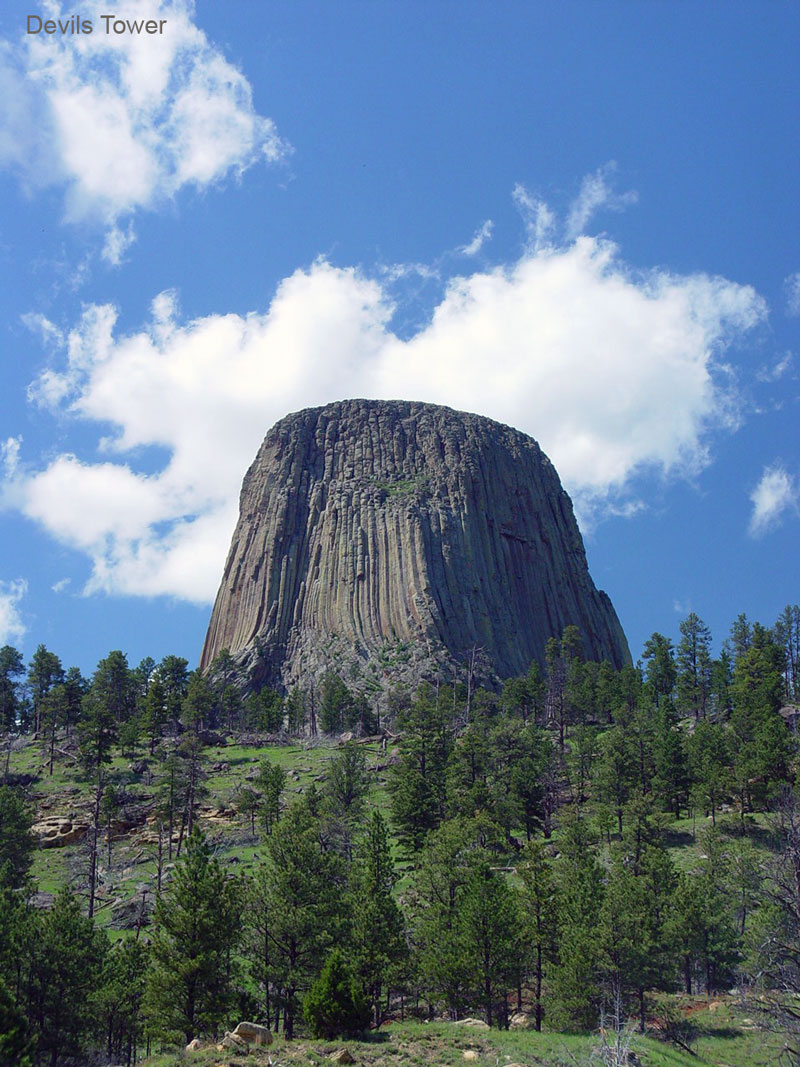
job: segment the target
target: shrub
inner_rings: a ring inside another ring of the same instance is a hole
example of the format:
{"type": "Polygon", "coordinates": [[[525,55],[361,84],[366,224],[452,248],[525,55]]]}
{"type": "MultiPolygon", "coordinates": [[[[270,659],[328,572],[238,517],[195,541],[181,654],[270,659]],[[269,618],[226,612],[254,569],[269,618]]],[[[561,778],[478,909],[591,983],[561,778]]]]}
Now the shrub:
{"type": "Polygon", "coordinates": [[[352,1035],[366,1028],[370,1020],[370,1005],[351,967],[340,949],[334,949],[328,957],[319,977],[304,1000],[304,1015],[315,1036],[330,1039],[334,1037],[352,1035]]]}

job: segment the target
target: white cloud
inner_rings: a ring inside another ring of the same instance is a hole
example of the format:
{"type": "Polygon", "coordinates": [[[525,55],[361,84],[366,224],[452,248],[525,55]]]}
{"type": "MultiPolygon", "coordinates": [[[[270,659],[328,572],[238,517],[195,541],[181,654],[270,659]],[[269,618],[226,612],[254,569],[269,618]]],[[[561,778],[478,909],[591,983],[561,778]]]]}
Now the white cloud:
{"type": "Polygon", "coordinates": [[[0,645],[21,640],[27,630],[20,615],[19,605],[27,590],[27,582],[23,579],[17,579],[7,582],[0,581],[0,645]]]}
{"type": "MultiPolygon", "coordinates": [[[[7,46],[0,53],[0,83],[4,104],[0,128],[0,164],[12,168],[30,185],[64,185],[67,220],[99,220],[108,230],[103,256],[112,264],[118,263],[134,237],[129,218],[139,209],[153,209],[187,186],[204,187],[240,172],[259,160],[276,161],[289,151],[270,120],[254,111],[250,84],[195,25],[193,0],[120,0],[113,8],[117,17],[128,19],[167,19],[161,35],[105,34],[101,15],[108,12],[103,0],[86,0],[79,13],[94,24],[93,34],[26,35],[14,54],[7,46]]],[[[43,4],[43,17],[70,18],[57,0],[43,4]]]]}
{"type": "Polygon", "coordinates": [[[491,238],[494,224],[492,220],[486,220],[482,225],[475,233],[471,242],[459,248],[458,251],[465,255],[470,256],[476,255],[491,238]]]}
{"type": "Polygon", "coordinates": [[[617,167],[613,161],[600,168],[592,175],[588,175],[583,179],[580,191],[568,215],[566,226],[566,236],[569,241],[586,232],[586,226],[595,213],[600,209],[619,211],[636,202],[638,198],[636,192],[632,191],[622,194],[615,193],[612,186],[612,179],[617,167]]]}
{"type": "Polygon", "coordinates": [[[778,381],[791,372],[793,365],[793,352],[787,351],[783,356],[778,359],[770,366],[762,366],[756,373],[757,380],[768,383],[778,381]]]}
{"type": "Polygon", "coordinates": [[[752,536],[760,536],[779,523],[787,511],[797,511],[800,500],[800,488],[796,479],[790,475],[779,462],[764,469],[761,479],[750,495],[753,509],[748,530],[752,536]]]}
{"type": "Polygon", "coordinates": [[[119,266],[127,250],[136,240],[132,222],[129,222],[124,230],[115,224],[107,231],[101,257],[112,266],[119,266]]]}
{"type": "MultiPolygon", "coordinates": [[[[643,505],[632,481],[640,472],[684,475],[708,463],[708,433],[730,425],[731,377],[722,361],[727,345],[766,316],[764,301],[749,287],[706,275],[636,274],[610,242],[585,236],[564,245],[537,242],[536,218],[556,221],[545,205],[532,204],[533,240],[519,261],[450,279],[431,317],[407,338],[394,333],[393,283],[404,271],[385,270],[376,278],[320,260],[284,279],[266,310],[182,320],[173,291],[154,298],[151,320],[135,333],[117,335],[115,307],[92,304],[64,338],[62,363],[47,370],[28,390],[33,402],[114,431],[99,440],[103,461],[62,453],[37,472],[18,474],[14,486],[20,508],[63,542],[85,552],[93,564],[88,589],[144,595],[165,593],[202,603],[214,596],[236,515],[240,481],[269,426],[289,411],[352,396],[419,399],[485,414],[536,436],[575,499],[583,521],[604,514],[632,514],[643,505]],[[169,458],[157,464],[141,449],[163,447],[169,458]]],[[[50,340],[59,336],[56,327],[37,323],[50,340]]]]}
{"type": "Polygon", "coordinates": [[[786,313],[790,316],[795,316],[800,315],[800,272],[796,272],[786,278],[784,282],[784,287],[786,295],[786,313]]]}
{"type": "Polygon", "coordinates": [[[541,199],[534,196],[522,185],[518,183],[513,190],[512,197],[514,203],[522,218],[525,225],[529,248],[533,251],[542,251],[553,243],[556,225],[556,217],[548,205],[541,199]]]}
{"type": "Polygon", "coordinates": [[[68,577],[59,580],[51,586],[52,591],[59,594],[65,591],[71,583],[71,579],[68,577]]]}

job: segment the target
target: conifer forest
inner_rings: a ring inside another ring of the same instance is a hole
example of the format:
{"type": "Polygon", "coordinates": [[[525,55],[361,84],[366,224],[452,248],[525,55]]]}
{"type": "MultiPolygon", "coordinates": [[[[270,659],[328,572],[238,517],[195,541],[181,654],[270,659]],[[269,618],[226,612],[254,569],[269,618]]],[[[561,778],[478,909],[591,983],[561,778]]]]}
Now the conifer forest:
{"type": "Polygon", "coordinates": [[[654,632],[632,666],[585,661],[575,626],[548,643],[546,661],[490,690],[477,684],[476,651],[451,673],[407,689],[391,677],[409,651],[400,643],[385,647],[383,693],[329,670],[321,684],[255,691],[225,651],[203,675],[173,654],[131,665],[123,651],[110,651],[88,678],[41,643],[27,663],[14,646],[0,648],[0,1065],[179,1063],[186,1050],[237,1053],[234,1029],[242,1019],[272,1031],[270,1062],[322,1062],[290,1058],[297,1042],[347,1040],[369,1060],[369,1037],[400,1025],[473,1026],[476,1035],[525,1025],[533,1042],[561,1034],[563,1053],[527,1052],[533,1062],[659,1063],[723,1062],[699,1048],[690,1005],[718,1003],[747,1025],[763,1058],[736,1061],[800,1063],[800,800],[797,789],[800,700],[800,608],[794,605],[768,626],[740,616],[716,642],[696,613],[684,618],[674,639],[654,632]],[[572,1035],[590,1035],[586,1046],[571,1046],[572,1035]],[[657,1047],[688,1059],[658,1059],[657,1047]],[[637,1034],[650,1042],[633,1054],[637,1034]]]}

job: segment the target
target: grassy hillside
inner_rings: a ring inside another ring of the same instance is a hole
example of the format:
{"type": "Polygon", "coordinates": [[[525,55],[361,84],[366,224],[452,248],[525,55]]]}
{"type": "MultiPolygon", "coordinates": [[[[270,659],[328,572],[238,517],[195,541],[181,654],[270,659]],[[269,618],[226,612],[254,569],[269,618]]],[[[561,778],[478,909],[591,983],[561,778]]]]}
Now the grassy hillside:
{"type": "MultiPolygon", "coordinates": [[[[541,1033],[523,1030],[499,1031],[476,1030],[456,1023],[403,1023],[388,1024],[364,1041],[329,1042],[303,1039],[288,1043],[278,1037],[269,1049],[234,1058],[241,1067],[326,1064],[337,1050],[346,1047],[356,1063],[371,1067],[427,1067],[431,1065],[490,1067],[572,1067],[601,1063],[599,1037],[541,1033]]],[[[691,1054],[650,1038],[634,1037],[631,1048],[638,1062],[647,1067],[769,1067],[777,1064],[781,1043],[775,1035],[766,1035],[756,1030],[748,1019],[722,1000],[696,999],[688,1005],[700,1032],[691,1054]]],[[[230,1062],[217,1049],[211,1048],[194,1053],[154,1056],[144,1062],[144,1067],[209,1067],[230,1062]]]]}

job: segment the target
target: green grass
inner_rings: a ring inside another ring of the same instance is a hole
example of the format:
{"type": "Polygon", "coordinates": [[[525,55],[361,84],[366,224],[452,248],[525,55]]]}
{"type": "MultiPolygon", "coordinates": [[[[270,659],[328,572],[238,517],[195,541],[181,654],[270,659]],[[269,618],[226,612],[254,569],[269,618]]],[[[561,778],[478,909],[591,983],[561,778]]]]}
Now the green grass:
{"type": "MultiPolygon", "coordinates": [[[[439,1022],[433,1023],[393,1022],[361,1040],[350,1039],[328,1042],[302,1037],[290,1043],[277,1036],[270,1049],[230,1058],[210,1048],[182,1057],[176,1054],[155,1056],[145,1062],[145,1067],[176,1067],[180,1063],[192,1067],[207,1067],[221,1063],[235,1062],[244,1066],[269,1063],[268,1055],[274,1064],[326,1064],[334,1051],[345,1045],[358,1063],[375,1067],[421,1067],[431,1065],[450,1067],[472,1063],[480,1067],[502,1067],[513,1064],[558,1067],[583,1067],[601,1062],[591,1054],[599,1047],[598,1035],[570,1035],[524,1030],[490,1031],[439,1022]]],[[[695,1055],[649,1037],[634,1036],[632,1047],[643,1067],[774,1067],[781,1044],[774,1036],[748,1030],[740,1015],[726,1002],[710,1001],[713,1010],[702,1008],[696,1013],[704,1032],[696,1046],[695,1055]]]]}

